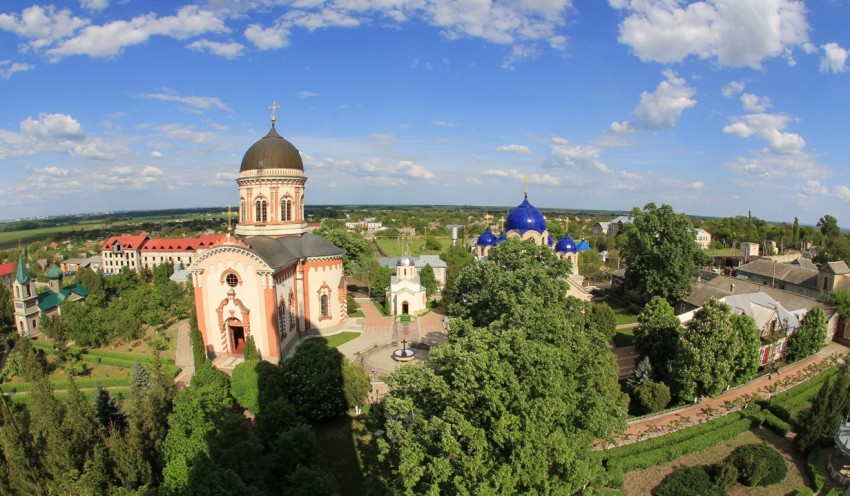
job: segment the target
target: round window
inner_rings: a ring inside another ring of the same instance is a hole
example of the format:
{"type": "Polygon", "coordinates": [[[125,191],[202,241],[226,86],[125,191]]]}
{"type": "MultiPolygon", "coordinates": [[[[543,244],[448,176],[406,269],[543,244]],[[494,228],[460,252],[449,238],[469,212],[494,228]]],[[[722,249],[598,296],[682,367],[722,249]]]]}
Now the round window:
{"type": "Polygon", "coordinates": [[[235,274],[231,273],[226,275],[225,281],[228,286],[233,287],[237,286],[239,282],[238,278],[235,274]]]}

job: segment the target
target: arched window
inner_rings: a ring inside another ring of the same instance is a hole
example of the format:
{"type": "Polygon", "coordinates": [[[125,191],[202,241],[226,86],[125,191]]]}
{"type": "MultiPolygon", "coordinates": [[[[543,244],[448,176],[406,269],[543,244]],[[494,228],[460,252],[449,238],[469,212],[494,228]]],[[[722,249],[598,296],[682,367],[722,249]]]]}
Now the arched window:
{"type": "Polygon", "coordinates": [[[320,298],[320,305],[321,317],[325,318],[330,317],[329,302],[329,298],[327,294],[323,294],[320,298]]]}
{"type": "Polygon", "coordinates": [[[259,198],[255,203],[255,222],[263,223],[267,222],[268,216],[268,206],[267,201],[263,198],[259,198]]]}
{"type": "Polygon", "coordinates": [[[289,221],[293,220],[292,217],[292,201],[287,196],[281,203],[281,221],[289,221]]]}

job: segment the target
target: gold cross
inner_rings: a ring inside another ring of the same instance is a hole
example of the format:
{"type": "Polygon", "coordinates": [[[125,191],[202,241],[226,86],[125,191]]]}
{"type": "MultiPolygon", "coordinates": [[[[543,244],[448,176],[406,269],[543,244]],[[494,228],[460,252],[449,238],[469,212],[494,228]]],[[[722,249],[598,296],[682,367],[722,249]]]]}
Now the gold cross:
{"type": "Polygon", "coordinates": [[[277,110],[281,107],[277,105],[275,100],[272,105],[268,107],[271,111],[271,121],[273,125],[276,121],[277,117],[277,110]]]}
{"type": "Polygon", "coordinates": [[[231,229],[231,204],[228,204],[227,226],[227,230],[228,234],[230,233],[231,229]]]}
{"type": "Polygon", "coordinates": [[[524,196],[526,196],[527,198],[528,190],[528,175],[525,175],[524,178],[524,196]]]}

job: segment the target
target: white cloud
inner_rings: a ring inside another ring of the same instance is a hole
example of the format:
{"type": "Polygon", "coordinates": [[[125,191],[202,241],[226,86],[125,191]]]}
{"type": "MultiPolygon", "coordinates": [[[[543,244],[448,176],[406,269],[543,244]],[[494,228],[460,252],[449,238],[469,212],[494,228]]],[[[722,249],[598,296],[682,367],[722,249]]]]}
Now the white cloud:
{"type": "Polygon", "coordinates": [[[442,127],[455,127],[458,125],[457,124],[450,122],[438,120],[433,120],[435,121],[431,121],[431,124],[435,126],[442,127]]]}
{"type": "Polygon", "coordinates": [[[815,180],[808,180],[803,189],[807,194],[814,195],[826,195],[828,192],[828,188],[819,181],[815,180]]]}
{"type": "Polygon", "coordinates": [[[69,115],[61,114],[40,114],[38,120],[28,117],[21,123],[20,127],[22,134],[40,139],[51,141],[81,141],[85,139],[82,127],[78,121],[69,115]]]}
{"type": "Polygon", "coordinates": [[[140,176],[163,176],[163,171],[161,168],[153,166],[148,166],[141,170],[140,176]]]}
{"type": "Polygon", "coordinates": [[[434,179],[436,175],[423,167],[410,161],[400,161],[398,165],[398,170],[402,173],[410,177],[425,179],[434,179]]]}
{"type": "Polygon", "coordinates": [[[743,92],[745,88],[745,84],[741,82],[736,81],[732,81],[726,86],[722,90],[722,94],[727,98],[731,98],[737,94],[739,94],[743,92]]]}
{"type": "Polygon", "coordinates": [[[195,5],[188,5],[179,9],[175,16],[158,17],[153,14],[138,16],[129,21],[119,20],[102,25],[93,25],[87,26],[74,36],[63,40],[45,52],[54,60],[73,55],[87,55],[91,57],[109,57],[119,55],[125,47],[143,43],[153,36],[163,36],[180,40],[208,33],[225,33],[229,31],[222,20],[213,11],[203,10],[195,5]]]}
{"type": "Polygon", "coordinates": [[[547,174],[531,173],[533,174],[522,174],[516,169],[511,168],[506,170],[498,169],[491,169],[485,170],[481,173],[486,176],[505,177],[509,177],[517,179],[527,179],[529,183],[556,186],[560,184],[560,179],[551,175],[547,174]]]}
{"type": "Polygon", "coordinates": [[[483,182],[479,177],[471,176],[473,177],[469,177],[465,178],[465,182],[475,185],[479,185],[483,184],[483,182]]]}
{"type": "Polygon", "coordinates": [[[89,24],[88,20],[73,16],[69,9],[56,10],[54,6],[43,7],[35,5],[24,9],[20,16],[12,14],[0,14],[0,29],[11,32],[23,38],[30,39],[26,47],[33,50],[40,50],[74,34],[79,29],[89,24]]]}
{"type": "Polygon", "coordinates": [[[680,62],[692,55],[701,59],[714,59],[722,66],[746,66],[760,69],[762,60],[778,56],[788,56],[795,47],[811,52],[813,48],[808,38],[809,27],[804,3],[799,0],[711,0],[691,2],[680,0],[608,0],[612,7],[628,11],[626,17],[620,24],[618,41],[632,48],[641,60],[665,63],[680,62]]]}
{"type": "Polygon", "coordinates": [[[743,105],[744,109],[750,112],[764,112],[772,106],[772,100],[768,97],[761,97],[757,95],[749,93],[743,93],[740,98],[743,105]]]}
{"type": "Polygon", "coordinates": [[[14,73],[21,72],[25,72],[30,70],[34,68],[32,64],[17,62],[13,63],[8,60],[0,60],[0,77],[4,80],[8,80],[14,73]]]}
{"type": "Polygon", "coordinates": [[[760,150],[753,153],[751,157],[740,157],[724,164],[727,168],[739,174],[747,176],[753,176],[764,179],[778,179],[792,176],[806,179],[810,179],[823,176],[825,172],[816,162],[813,157],[805,153],[795,154],[786,154],[772,153],[768,150],[760,150]]]}
{"type": "Polygon", "coordinates": [[[109,0],[80,0],[81,7],[90,10],[99,11],[103,10],[109,6],[109,0]]]}
{"type": "Polygon", "coordinates": [[[659,84],[654,93],[642,92],[641,101],[634,113],[638,125],[651,130],[661,130],[673,127],[685,109],[695,106],[697,102],[692,98],[695,93],[694,89],[687,86],[685,80],[679,77],[672,70],[666,70],[662,72],[666,79],[659,84]]]}
{"type": "Polygon", "coordinates": [[[510,145],[506,145],[497,147],[495,151],[521,154],[530,154],[532,153],[531,149],[527,146],[523,145],[512,144],[510,145]]]}
{"type": "Polygon", "coordinates": [[[607,173],[611,172],[609,168],[599,160],[602,150],[594,146],[573,144],[562,138],[554,138],[551,152],[551,156],[544,161],[543,167],[567,169],[575,171],[586,171],[607,173]]]}
{"type": "Polygon", "coordinates": [[[166,124],[154,127],[154,130],[163,136],[179,142],[190,142],[198,144],[205,144],[217,141],[219,138],[217,134],[209,132],[195,131],[192,127],[174,123],[175,124],[166,124]]]}
{"type": "Polygon", "coordinates": [[[299,99],[303,99],[320,96],[319,95],[319,94],[314,92],[306,91],[301,91],[297,94],[299,99]]]}
{"type": "Polygon", "coordinates": [[[214,97],[194,96],[183,96],[168,92],[170,93],[155,93],[133,94],[132,96],[139,98],[151,99],[159,101],[170,102],[175,102],[204,110],[214,107],[229,112],[233,111],[227,105],[218,98],[214,97]]]}
{"type": "Polygon", "coordinates": [[[819,68],[820,72],[830,72],[834,73],[845,72],[847,69],[846,63],[848,56],[848,51],[837,44],[838,43],[831,42],[821,46],[824,52],[819,68]]]}
{"type": "Polygon", "coordinates": [[[150,157],[155,159],[159,159],[163,158],[163,156],[161,152],[155,150],[150,153],[150,157]]]}
{"type": "Polygon", "coordinates": [[[200,40],[197,40],[187,45],[187,48],[194,51],[211,53],[229,60],[235,59],[242,55],[244,47],[243,45],[235,42],[226,43],[213,41],[204,39],[200,40]]]}
{"type": "Polygon", "coordinates": [[[634,127],[631,122],[627,121],[623,121],[621,122],[612,122],[609,127],[609,131],[616,134],[624,134],[633,133],[636,131],[634,127]]]}
{"type": "Polygon", "coordinates": [[[833,188],[833,195],[838,198],[845,201],[850,201],[850,188],[844,185],[840,185],[833,188]]]}
{"type": "Polygon", "coordinates": [[[127,175],[132,174],[133,170],[132,167],[128,166],[115,166],[110,168],[110,172],[120,175],[127,175]]]}
{"type": "Polygon", "coordinates": [[[264,28],[258,24],[251,24],[246,29],[244,33],[245,37],[250,41],[260,50],[268,50],[284,48],[288,45],[288,40],[290,33],[288,29],[280,26],[276,26],[264,28]]]}
{"type": "Polygon", "coordinates": [[[70,170],[54,166],[49,166],[42,168],[38,168],[27,166],[26,170],[38,176],[49,176],[59,178],[64,177],[68,177],[70,173],[70,170]]]}
{"type": "Polygon", "coordinates": [[[516,63],[527,60],[533,60],[539,57],[543,53],[535,44],[516,44],[512,46],[510,53],[509,53],[503,58],[501,66],[506,69],[512,69],[515,67],[516,63]]]}
{"type": "Polygon", "coordinates": [[[757,114],[749,114],[735,119],[734,123],[723,128],[724,133],[746,138],[752,135],[757,135],[766,141],[771,151],[782,153],[798,153],[805,147],[805,141],[799,134],[783,132],[792,117],[782,114],[773,114],[759,113],[757,114]]]}

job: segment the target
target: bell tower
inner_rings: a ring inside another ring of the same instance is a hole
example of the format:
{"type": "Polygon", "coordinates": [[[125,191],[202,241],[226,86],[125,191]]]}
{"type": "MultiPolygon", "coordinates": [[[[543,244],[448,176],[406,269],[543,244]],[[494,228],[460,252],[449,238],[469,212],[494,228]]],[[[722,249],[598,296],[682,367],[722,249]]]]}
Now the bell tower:
{"type": "Polygon", "coordinates": [[[33,335],[37,327],[39,314],[38,301],[35,280],[31,277],[26,264],[27,258],[25,255],[25,250],[21,247],[14,281],[13,282],[13,293],[14,315],[17,330],[20,335],[27,336],[33,335]]]}

